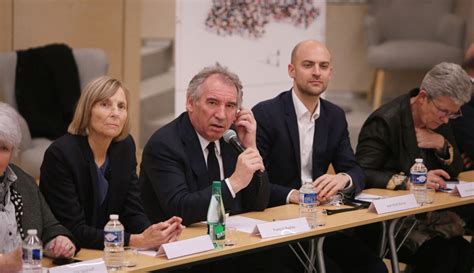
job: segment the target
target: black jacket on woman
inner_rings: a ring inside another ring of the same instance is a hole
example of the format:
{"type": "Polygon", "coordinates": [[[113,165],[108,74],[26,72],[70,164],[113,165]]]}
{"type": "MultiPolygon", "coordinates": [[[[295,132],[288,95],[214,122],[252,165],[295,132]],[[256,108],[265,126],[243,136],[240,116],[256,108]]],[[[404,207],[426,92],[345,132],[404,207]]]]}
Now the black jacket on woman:
{"type": "Polygon", "coordinates": [[[97,170],[92,151],[85,136],[67,134],[56,140],[46,151],[41,169],[40,182],[40,188],[45,198],[57,219],[72,232],[82,247],[98,249],[103,249],[103,229],[109,219],[109,214],[118,214],[120,222],[125,226],[125,245],[129,244],[130,234],[140,233],[151,224],[144,213],[137,184],[135,149],[135,145],[131,136],[122,141],[113,141],[108,149],[109,166],[105,176],[109,183],[107,195],[103,205],[98,204],[98,181],[97,170]]]}
{"type": "Polygon", "coordinates": [[[360,133],[356,154],[356,158],[366,175],[366,188],[386,188],[387,183],[393,175],[402,172],[408,175],[411,167],[414,163],[415,158],[423,158],[424,163],[429,170],[438,169],[442,169],[449,173],[450,177],[457,177],[462,170],[463,166],[461,157],[455,141],[453,133],[449,124],[443,124],[433,131],[443,136],[453,146],[453,159],[451,163],[447,164],[435,154],[435,149],[423,149],[418,147],[410,104],[410,98],[418,95],[419,89],[414,89],[407,94],[401,96],[382,106],[368,117],[363,126],[360,133]]]}

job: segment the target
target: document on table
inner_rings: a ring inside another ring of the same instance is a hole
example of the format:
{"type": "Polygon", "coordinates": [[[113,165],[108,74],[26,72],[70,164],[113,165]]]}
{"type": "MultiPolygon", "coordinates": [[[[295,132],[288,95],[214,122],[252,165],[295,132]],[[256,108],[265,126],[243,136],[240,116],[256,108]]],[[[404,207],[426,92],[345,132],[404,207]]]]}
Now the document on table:
{"type": "Polygon", "coordinates": [[[233,227],[237,229],[239,231],[247,233],[252,233],[257,224],[265,223],[266,221],[235,215],[237,216],[231,216],[226,219],[226,227],[233,227]]]}
{"type": "Polygon", "coordinates": [[[443,192],[447,192],[449,193],[453,192],[458,184],[463,183],[469,183],[466,181],[445,181],[446,184],[446,188],[440,189],[439,190],[443,192]]]}
{"type": "Polygon", "coordinates": [[[446,188],[440,188],[439,191],[443,192],[452,193],[455,188],[458,183],[459,185],[459,182],[458,181],[454,182],[450,181],[446,181],[446,188]]]}
{"type": "Polygon", "coordinates": [[[157,255],[157,251],[155,250],[139,250],[138,253],[143,255],[155,257],[156,256],[165,256],[165,255],[163,252],[161,255],[157,255]]]}
{"type": "Polygon", "coordinates": [[[65,265],[51,268],[49,268],[49,272],[54,273],[68,273],[72,272],[83,273],[107,273],[107,268],[106,268],[104,260],[101,258],[97,259],[96,259],[79,262],[65,265]]]}
{"type": "Polygon", "coordinates": [[[372,201],[384,198],[383,196],[376,195],[364,193],[358,193],[360,194],[356,195],[355,199],[361,201],[372,202],[372,201]]]}

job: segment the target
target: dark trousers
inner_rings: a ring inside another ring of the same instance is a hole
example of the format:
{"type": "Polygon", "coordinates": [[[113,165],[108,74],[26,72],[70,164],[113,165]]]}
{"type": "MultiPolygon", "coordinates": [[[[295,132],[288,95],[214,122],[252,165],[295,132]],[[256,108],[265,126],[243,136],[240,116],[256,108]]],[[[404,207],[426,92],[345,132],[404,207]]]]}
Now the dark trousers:
{"type": "MultiPolygon", "coordinates": [[[[414,253],[407,248],[402,246],[398,254],[399,261],[410,265],[414,268],[413,273],[471,273],[472,268],[474,261],[474,245],[461,237],[456,237],[448,239],[440,237],[435,237],[423,243],[419,249],[414,253]]],[[[378,249],[379,243],[379,237],[381,230],[381,224],[373,224],[358,228],[356,232],[357,236],[362,239],[374,250],[378,249]]],[[[467,219],[470,214],[466,212],[470,212],[473,205],[456,208],[456,212],[460,214],[462,218],[467,219]]],[[[472,225],[472,217],[471,222],[472,225]]]]}
{"type": "MultiPolygon", "coordinates": [[[[388,271],[382,260],[360,240],[340,232],[334,234],[328,235],[325,239],[323,247],[326,271],[328,273],[387,273],[388,271]]],[[[304,272],[304,267],[288,246],[283,246],[268,251],[266,258],[268,262],[264,272],[289,273],[295,273],[304,272]]],[[[310,242],[308,241],[301,242],[304,248],[308,249],[310,242]]]]}
{"type": "Polygon", "coordinates": [[[335,272],[336,273],[387,273],[388,271],[382,259],[361,240],[351,235],[340,232],[326,237],[323,248],[326,257],[326,271],[329,273],[335,272]]]}
{"type": "Polygon", "coordinates": [[[472,245],[462,237],[456,237],[448,239],[440,237],[435,237],[425,242],[418,250],[414,258],[415,268],[414,273],[471,273],[474,260],[474,251],[472,245]]]}

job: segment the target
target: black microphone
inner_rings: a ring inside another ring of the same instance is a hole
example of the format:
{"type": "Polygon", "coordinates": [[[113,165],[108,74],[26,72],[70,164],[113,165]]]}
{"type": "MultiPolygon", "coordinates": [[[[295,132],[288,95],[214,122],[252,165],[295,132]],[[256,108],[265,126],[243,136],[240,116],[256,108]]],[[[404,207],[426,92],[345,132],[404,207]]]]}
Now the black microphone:
{"type": "Polygon", "coordinates": [[[238,153],[242,153],[245,149],[245,148],[239,140],[235,131],[231,129],[227,129],[223,135],[223,137],[224,141],[232,145],[238,153]]]}
{"type": "MultiPolygon", "coordinates": [[[[223,135],[223,138],[225,142],[231,144],[234,148],[239,154],[243,152],[246,149],[240,141],[235,131],[231,129],[229,129],[225,131],[223,135]]],[[[264,172],[261,170],[256,171],[256,173],[260,178],[262,176],[264,172]]]]}

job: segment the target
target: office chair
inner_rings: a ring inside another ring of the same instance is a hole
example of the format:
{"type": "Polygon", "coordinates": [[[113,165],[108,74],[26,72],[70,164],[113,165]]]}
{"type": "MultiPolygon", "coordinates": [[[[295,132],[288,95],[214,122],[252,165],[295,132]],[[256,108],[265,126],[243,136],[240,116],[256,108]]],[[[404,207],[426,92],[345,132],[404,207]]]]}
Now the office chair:
{"type": "MultiPolygon", "coordinates": [[[[27,124],[24,118],[20,116],[20,125],[22,133],[22,140],[20,146],[20,150],[17,158],[12,160],[25,171],[35,178],[39,178],[40,173],[40,169],[45,151],[53,141],[45,138],[32,138],[27,124]]],[[[73,49],[73,53],[78,70],[81,89],[82,90],[88,82],[97,77],[106,74],[108,69],[108,62],[104,51],[100,49],[90,48],[85,48],[81,49],[73,49]]],[[[5,52],[0,54],[0,99],[18,110],[15,95],[15,81],[17,57],[16,52],[5,52]]]]}
{"type": "Polygon", "coordinates": [[[391,70],[428,70],[437,64],[443,62],[461,63],[463,56],[463,48],[465,28],[465,22],[454,14],[454,0],[368,0],[369,10],[364,22],[367,34],[368,54],[368,63],[375,68],[375,75],[368,96],[369,102],[372,101],[374,110],[381,105],[383,92],[385,72],[391,70]]]}

